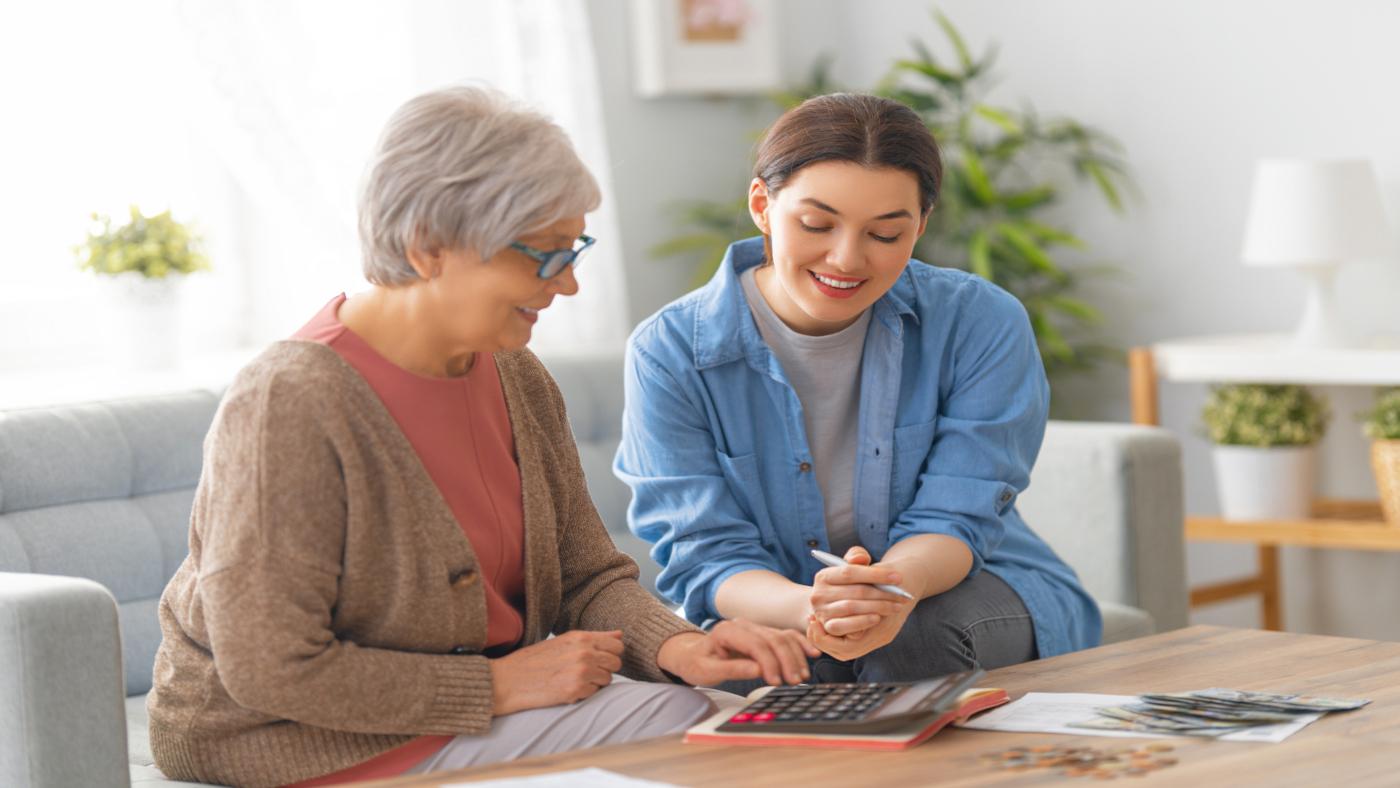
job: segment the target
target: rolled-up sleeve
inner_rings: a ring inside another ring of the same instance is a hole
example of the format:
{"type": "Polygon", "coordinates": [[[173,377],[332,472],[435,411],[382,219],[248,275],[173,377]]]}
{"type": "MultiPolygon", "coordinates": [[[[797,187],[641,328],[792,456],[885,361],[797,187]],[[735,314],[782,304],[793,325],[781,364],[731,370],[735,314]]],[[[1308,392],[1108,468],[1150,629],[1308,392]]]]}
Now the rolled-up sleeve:
{"type": "Polygon", "coordinates": [[[683,606],[685,616],[696,624],[718,616],[713,599],[720,584],[735,573],[755,569],[780,571],[775,560],[763,546],[759,527],[746,512],[731,488],[704,411],[660,361],[641,348],[636,337],[628,348],[625,370],[625,403],[622,437],[614,465],[615,474],[633,490],[627,523],[634,534],[654,545],[651,554],[662,568],[657,580],[660,593],[683,606]]]}
{"type": "Polygon", "coordinates": [[[1029,483],[1029,475],[1043,439],[1049,404],[1049,389],[1031,325],[1023,306],[1006,292],[978,283],[963,304],[955,336],[951,377],[943,391],[933,440],[921,468],[912,504],[897,514],[890,530],[890,545],[915,534],[951,535],[967,544],[974,558],[970,574],[976,574],[1001,542],[1004,529],[1002,518],[1029,483]]]}

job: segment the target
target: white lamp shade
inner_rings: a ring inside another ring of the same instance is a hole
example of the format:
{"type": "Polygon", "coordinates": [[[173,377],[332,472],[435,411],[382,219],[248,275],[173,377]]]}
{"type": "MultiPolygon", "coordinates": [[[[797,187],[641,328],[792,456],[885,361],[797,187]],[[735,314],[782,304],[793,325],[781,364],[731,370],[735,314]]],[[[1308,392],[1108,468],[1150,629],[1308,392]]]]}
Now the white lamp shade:
{"type": "Polygon", "coordinates": [[[1243,259],[1247,264],[1292,266],[1333,264],[1350,260],[1383,257],[1392,253],[1392,241],[1372,168],[1367,160],[1263,159],[1257,164],[1243,246],[1243,259]]]}

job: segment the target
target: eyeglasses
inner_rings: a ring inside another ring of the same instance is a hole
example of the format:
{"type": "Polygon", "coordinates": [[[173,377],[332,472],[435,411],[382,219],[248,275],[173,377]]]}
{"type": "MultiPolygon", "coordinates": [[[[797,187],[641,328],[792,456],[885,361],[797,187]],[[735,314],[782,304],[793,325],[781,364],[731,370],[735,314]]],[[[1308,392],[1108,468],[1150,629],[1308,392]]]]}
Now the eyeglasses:
{"type": "Polygon", "coordinates": [[[540,263],[537,274],[540,279],[551,279],[571,265],[577,265],[579,258],[595,243],[596,239],[582,233],[575,242],[573,248],[546,251],[537,249],[518,242],[512,242],[508,247],[526,255],[540,263]]]}

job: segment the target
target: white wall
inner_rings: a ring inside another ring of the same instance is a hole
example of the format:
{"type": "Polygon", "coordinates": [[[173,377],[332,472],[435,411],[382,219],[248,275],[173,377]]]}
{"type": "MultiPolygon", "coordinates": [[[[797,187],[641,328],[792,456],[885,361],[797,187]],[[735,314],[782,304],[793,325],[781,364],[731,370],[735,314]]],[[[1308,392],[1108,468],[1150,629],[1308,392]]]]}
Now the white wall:
{"type": "MultiPolygon", "coordinates": [[[[744,195],[749,181],[755,135],[775,119],[777,112],[766,99],[641,98],[634,94],[628,0],[587,0],[595,47],[623,247],[631,321],[636,323],[688,290],[693,266],[687,261],[653,259],[647,250],[679,233],[672,208],[680,200],[728,200],[744,195]]],[[[815,53],[835,39],[841,4],[835,0],[780,0],[775,4],[782,19],[780,42],[785,74],[795,81],[805,73],[815,53]]],[[[580,285],[587,286],[586,272],[580,285]]]]}
{"type": "MultiPolygon", "coordinates": [[[[1143,196],[1125,218],[1114,217],[1087,193],[1064,203],[1059,217],[1091,242],[1095,258],[1122,266],[1122,281],[1093,288],[1089,295],[1107,314],[1106,336],[1121,347],[1172,337],[1223,332],[1287,330],[1300,315],[1303,287],[1286,272],[1248,269],[1237,262],[1254,160],[1267,155],[1361,155],[1374,161],[1394,228],[1400,228],[1400,51],[1392,40],[1400,25],[1400,4],[1351,0],[1132,0],[941,0],[937,5],[958,25],[975,50],[994,40],[1001,52],[993,101],[1015,107],[1028,100],[1044,114],[1065,114],[1104,129],[1124,142],[1143,196]]],[[[592,0],[593,11],[632,287],[634,321],[684,288],[682,272],[641,258],[641,250],[671,233],[660,206],[675,197],[718,197],[747,170],[749,141],[750,115],[731,104],[688,100],[648,102],[631,97],[620,2],[592,0]]],[[[1400,555],[1288,550],[1284,560],[1286,624],[1298,631],[1400,640],[1400,555]]],[[[926,0],[789,2],[784,58],[794,76],[822,50],[837,53],[837,77],[851,87],[871,86],[894,58],[907,54],[910,36],[939,41],[926,0]]],[[[1326,443],[1322,493],[1341,497],[1374,497],[1374,485],[1353,415],[1369,402],[1370,390],[1328,390],[1336,417],[1326,443]]],[[[1347,266],[1339,282],[1340,300],[1358,328],[1400,334],[1400,265],[1347,266]]],[[[1189,511],[1204,513],[1216,510],[1207,446],[1196,434],[1203,387],[1170,385],[1163,390],[1163,422],[1184,440],[1189,511]]],[[[1126,375],[1118,368],[1056,390],[1057,399],[1080,417],[1127,420],[1126,375]]],[[[1192,544],[1188,564],[1193,584],[1228,578],[1253,570],[1252,548],[1192,544]]],[[[1255,603],[1243,601],[1199,611],[1197,622],[1258,626],[1255,603]]]]}

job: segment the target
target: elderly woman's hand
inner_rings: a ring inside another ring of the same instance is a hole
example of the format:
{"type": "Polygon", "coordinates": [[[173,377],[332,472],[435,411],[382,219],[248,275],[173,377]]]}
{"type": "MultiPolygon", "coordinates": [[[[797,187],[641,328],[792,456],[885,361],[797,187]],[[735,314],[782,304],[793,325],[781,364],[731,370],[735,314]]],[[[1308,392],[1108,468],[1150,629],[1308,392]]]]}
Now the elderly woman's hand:
{"type": "Polygon", "coordinates": [[[572,703],[586,699],[611,682],[612,674],[621,669],[622,632],[571,631],[515,651],[504,657],[491,660],[493,688],[493,713],[498,716],[529,709],[572,703]]]}
{"type": "Polygon", "coordinates": [[[801,683],[809,677],[807,658],[818,656],[820,652],[797,631],[771,628],[743,620],[726,620],[718,623],[707,633],[682,633],[666,640],[657,654],[658,666],[691,685],[710,686],[726,681],[761,678],[770,685],[801,683]]]}

